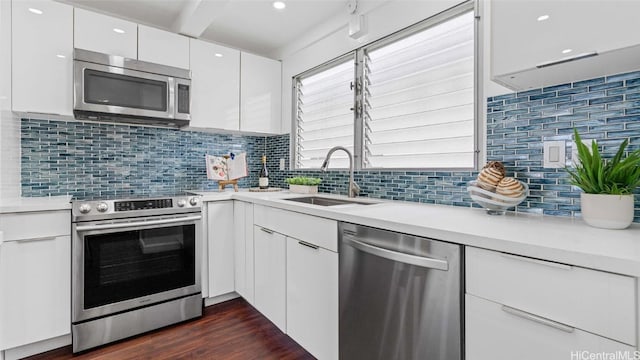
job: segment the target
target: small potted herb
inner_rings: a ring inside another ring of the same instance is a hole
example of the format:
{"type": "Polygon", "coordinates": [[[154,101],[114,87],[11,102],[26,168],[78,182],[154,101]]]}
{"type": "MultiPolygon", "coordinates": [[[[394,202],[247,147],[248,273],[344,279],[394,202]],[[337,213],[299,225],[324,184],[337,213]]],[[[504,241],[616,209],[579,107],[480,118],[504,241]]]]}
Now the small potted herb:
{"type": "Polygon", "coordinates": [[[634,191],[640,184],[640,149],[630,152],[625,157],[625,150],[628,144],[627,138],[622,142],[615,156],[610,159],[603,158],[596,142],[593,140],[591,149],[582,143],[578,132],[574,129],[575,142],[577,146],[579,160],[574,169],[566,169],[570,177],[570,182],[584,191],[581,195],[581,210],[584,221],[591,226],[610,229],[623,229],[627,227],[633,222],[634,214],[634,191]]]}
{"type": "Polygon", "coordinates": [[[319,178],[307,177],[294,177],[285,179],[285,181],[289,186],[290,191],[294,193],[314,194],[318,192],[318,185],[323,180],[319,178]]]}

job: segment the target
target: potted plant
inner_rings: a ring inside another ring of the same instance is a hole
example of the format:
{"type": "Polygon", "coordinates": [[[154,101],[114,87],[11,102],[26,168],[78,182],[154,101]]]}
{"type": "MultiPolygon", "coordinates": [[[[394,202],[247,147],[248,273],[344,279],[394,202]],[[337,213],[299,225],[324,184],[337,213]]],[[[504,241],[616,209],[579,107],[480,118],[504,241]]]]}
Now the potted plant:
{"type": "Polygon", "coordinates": [[[294,177],[285,179],[285,181],[289,186],[290,191],[296,193],[314,194],[318,192],[318,184],[320,184],[322,180],[320,178],[306,177],[294,177]]]}
{"type": "Polygon", "coordinates": [[[607,159],[603,158],[596,142],[592,142],[591,150],[582,142],[578,132],[574,128],[575,140],[578,151],[578,162],[573,169],[566,169],[570,176],[570,183],[584,190],[581,196],[581,210],[584,221],[591,226],[609,229],[624,229],[632,223],[634,216],[634,197],[633,192],[640,184],[640,149],[629,153],[625,157],[625,151],[628,144],[628,140],[623,141],[614,157],[607,159]]]}

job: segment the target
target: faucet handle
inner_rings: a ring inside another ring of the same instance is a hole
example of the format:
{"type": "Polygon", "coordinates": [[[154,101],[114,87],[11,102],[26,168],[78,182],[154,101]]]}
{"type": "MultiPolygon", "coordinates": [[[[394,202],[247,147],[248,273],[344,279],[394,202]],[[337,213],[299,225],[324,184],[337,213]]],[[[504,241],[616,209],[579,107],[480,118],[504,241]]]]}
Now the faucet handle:
{"type": "Polygon", "coordinates": [[[358,184],[354,181],[352,181],[349,187],[349,193],[350,191],[349,197],[358,197],[360,192],[360,188],[358,184]]]}

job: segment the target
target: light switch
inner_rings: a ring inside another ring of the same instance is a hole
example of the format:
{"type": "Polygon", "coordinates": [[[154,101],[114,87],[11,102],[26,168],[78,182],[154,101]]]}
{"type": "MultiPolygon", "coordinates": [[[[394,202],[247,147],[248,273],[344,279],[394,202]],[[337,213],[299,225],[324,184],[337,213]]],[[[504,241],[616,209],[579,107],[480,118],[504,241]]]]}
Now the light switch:
{"type": "Polygon", "coordinates": [[[558,162],[559,160],[559,147],[557,146],[550,146],[549,149],[549,161],[552,162],[558,162]]]}
{"type": "Polygon", "coordinates": [[[544,168],[565,168],[565,158],[566,154],[565,149],[565,141],[545,141],[543,144],[543,148],[544,168]]]}

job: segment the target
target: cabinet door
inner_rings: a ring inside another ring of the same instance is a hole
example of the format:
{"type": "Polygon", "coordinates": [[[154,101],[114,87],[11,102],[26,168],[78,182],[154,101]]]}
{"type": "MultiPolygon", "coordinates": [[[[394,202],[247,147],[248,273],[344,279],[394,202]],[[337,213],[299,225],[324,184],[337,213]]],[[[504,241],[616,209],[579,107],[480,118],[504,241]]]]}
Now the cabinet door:
{"type": "MultiPolygon", "coordinates": [[[[637,15],[640,10],[640,1],[610,0],[605,2],[597,1],[489,1],[491,14],[491,77],[516,88],[523,88],[552,85],[622,72],[618,66],[625,66],[623,59],[607,60],[603,63],[598,62],[607,52],[640,44],[640,40],[637,35],[637,15]],[[524,70],[535,69],[537,65],[564,60],[593,52],[600,54],[596,57],[547,67],[526,75],[520,73],[524,70]],[[547,16],[547,20],[541,21],[537,18],[547,16]],[[555,67],[558,71],[549,71],[555,67]]],[[[637,66],[627,70],[636,70],[637,66]]]]}
{"type": "Polygon", "coordinates": [[[239,130],[240,118],[240,51],[198,40],[191,39],[192,98],[191,119],[190,126],[204,128],[212,128],[228,130],[239,130]]]}
{"type": "Polygon", "coordinates": [[[596,353],[604,352],[611,353],[618,351],[630,351],[633,355],[634,347],[621,343],[580,330],[568,327],[536,316],[532,317],[527,313],[518,312],[496,303],[467,294],[465,298],[466,360],[509,360],[517,358],[523,360],[560,360],[578,358],[579,352],[596,353]]]}
{"type": "Polygon", "coordinates": [[[76,8],[74,19],[74,47],[107,54],[120,56],[132,59],[137,59],[137,24],[132,22],[97,13],[76,8]]]}
{"type": "Polygon", "coordinates": [[[234,291],[234,232],[234,218],[233,201],[224,201],[222,202],[212,202],[207,205],[207,213],[208,255],[209,272],[208,276],[209,286],[209,297],[214,297],[220,295],[229,293],[234,291]]]}
{"type": "Polygon", "coordinates": [[[5,241],[0,248],[0,282],[3,286],[0,301],[0,324],[1,329],[0,349],[7,349],[68,334],[70,333],[70,291],[71,272],[70,245],[71,241],[69,235],[35,240],[5,241]]]}
{"type": "Polygon", "coordinates": [[[144,61],[176,67],[185,69],[189,69],[189,38],[178,34],[173,33],[142,25],[138,25],[138,59],[144,61]]]}
{"type": "Polygon", "coordinates": [[[286,289],[287,293],[286,300],[287,311],[286,315],[288,335],[292,338],[318,359],[338,359],[338,254],[293,238],[287,238],[286,270],[287,278],[286,289]]]}
{"type": "Polygon", "coordinates": [[[267,133],[279,133],[281,120],[281,62],[247,53],[241,53],[241,112],[240,131],[267,133]]]}
{"type": "Polygon", "coordinates": [[[253,268],[254,263],[253,250],[254,245],[253,238],[253,204],[239,201],[234,201],[234,218],[235,256],[235,291],[251,304],[254,304],[254,282],[253,277],[254,273],[253,268]]]}
{"type": "Polygon", "coordinates": [[[285,260],[286,256],[286,240],[285,236],[262,227],[254,226],[255,269],[255,307],[281,330],[286,333],[286,264],[285,260]]]}
{"type": "Polygon", "coordinates": [[[73,72],[73,10],[71,6],[51,1],[25,1],[21,0],[12,2],[12,107],[14,111],[44,113],[66,115],[72,115],[73,72]]]}

